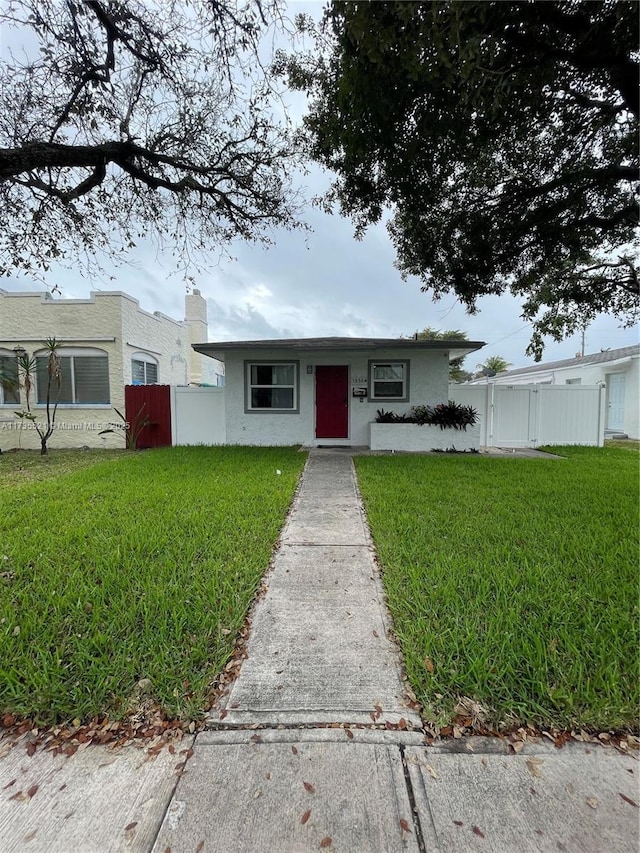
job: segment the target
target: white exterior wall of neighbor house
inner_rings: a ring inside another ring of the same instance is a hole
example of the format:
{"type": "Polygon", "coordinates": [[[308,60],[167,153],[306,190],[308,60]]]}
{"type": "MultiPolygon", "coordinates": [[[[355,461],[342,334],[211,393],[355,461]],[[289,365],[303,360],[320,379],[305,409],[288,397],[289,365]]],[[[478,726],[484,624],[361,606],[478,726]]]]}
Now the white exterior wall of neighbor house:
{"type": "MultiPolygon", "coordinates": [[[[53,336],[59,339],[64,347],[81,348],[89,347],[104,351],[108,355],[110,403],[98,406],[59,405],[56,415],[57,429],[48,442],[50,448],[89,446],[121,447],[124,441],[120,435],[109,434],[102,437],[97,434],[108,424],[119,420],[114,407],[120,408],[124,406],[123,369],[123,355],[121,343],[121,312],[119,299],[96,300],[92,297],[88,299],[70,300],[54,299],[47,293],[13,293],[0,291],[0,349],[11,351],[17,346],[22,346],[30,356],[41,350],[46,339],[53,336]]],[[[20,430],[20,423],[13,413],[18,408],[15,404],[0,406],[0,446],[5,450],[13,447],[38,448],[40,444],[36,431],[26,422],[20,430]]],[[[45,407],[38,405],[32,392],[31,407],[40,425],[46,423],[45,407]]],[[[21,388],[21,407],[26,408],[25,391],[21,388]]]]}
{"type": "Polygon", "coordinates": [[[296,352],[295,350],[275,348],[271,350],[253,349],[227,351],[226,356],[225,404],[226,412],[226,444],[262,445],[331,444],[327,439],[315,440],[315,375],[307,372],[307,366],[332,365],[349,366],[349,437],[332,443],[355,446],[367,446],[369,442],[369,425],[375,418],[377,409],[392,410],[399,413],[408,412],[413,405],[434,405],[447,400],[449,354],[441,351],[394,349],[369,351],[296,352]],[[298,413],[245,412],[245,362],[271,361],[299,362],[298,413]],[[377,361],[386,360],[409,361],[409,401],[400,403],[361,400],[352,396],[352,389],[368,386],[369,362],[372,358],[377,361]]]}
{"type": "MultiPolygon", "coordinates": [[[[206,302],[198,293],[188,297],[188,313],[200,315],[193,331],[189,320],[177,321],[158,312],[152,314],[141,310],[137,300],[121,292],[95,292],[87,299],[55,299],[48,293],[6,292],[0,288],[0,353],[9,354],[20,345],[30,354],[42,349],[43,341],[50,336],[59,339],[64,347],[99,349],[107,354],[109,370],[109,404],[88,406],[60,404],[56,414],[57,430],[49,441],[49,447],[123,447],[123,437],[119,433],[98,435],[110,423],[121,423],[115,409],[124,410],[124,386],[132,381],[132,355],[141,353],[158,364],[158,383],[186,385],[191,379],[192,336],[206,337],[206,302]]],[[[0,450],[14,447],[39,448],[38,434],[27,424],[19,431],[20,421],[14,415],[17,404],[0,405],[0,450]]],[[[46,422],[45,408],[36,404],[32,393],[31,405],[39,424],[46,422]]],[[[206,364],[206,376],[221,363],[197,354],[206,364]]],[[[21,408],[25,407],[24,391],[21,390],[21,408]]]]}
{"type": "MultiPolygon", "coordinates": [[[[122,376],[124,380],[123,385],[132,384],[132,358],[135,353],[142,353],[154,358],[158,365],[158,384],[181,385],[189,385],[190,352],[191,348],[190,331],[184,322],[177,321],[159,312],[151,314],[140,309],[137,300],[124,294],[117,293],[112,296],[120,301],[122,309],[121,341],[122,345],[122,376]]],[[[113,295],[98,293],[96,297],[101,302],[113,295]]]]}

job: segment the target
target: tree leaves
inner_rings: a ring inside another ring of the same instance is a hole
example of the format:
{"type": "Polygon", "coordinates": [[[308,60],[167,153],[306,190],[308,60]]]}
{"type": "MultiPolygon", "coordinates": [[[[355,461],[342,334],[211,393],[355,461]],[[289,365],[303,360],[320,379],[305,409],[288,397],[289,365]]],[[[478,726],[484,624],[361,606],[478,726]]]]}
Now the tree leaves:
{"type": "MultiPolygon", "coordinates": [[[[19,0],[0,15],[5,41],[35,45],[23,60],[17,51],[0,65],[0,83],[5,97],[0,122],[0,202],[10,226],[0,234],[0,272],[48,270],[51,260],[70,262],[86,250],[103,251],[116,260],[146,234],[154,233],[180,253],[206,251],[238,237],[267,241],[270,226],[298,227],[299,202],[291,187],[291,173],[300,156],[291,129],[283,118],[275,79],[260,60],[260,37],[273,33],[282,23],[275,2],[260,3],[260,15],[256,18],[256,5],[194,0],[187,12],[180,0],[169,0],[160,16],[142,0],[105,4],[44,4],[34,0],[19,0]]],[[[185,266],[194,260],[185,254],[181,257],[185,266]]]]}
{"type": "Polygon", "coordinates": [[[510,291],[522,300],[523,316],[534,325],[530,352],[540,356],[543,333],[560,340],[603,310],[632,323],[640,308],[637,256],[638,206],[634,188],[638,168],[637,11],[633,2],[570,4],[562,1],[540,3],[464,2],[434,0],[417,4],[331,3],[323,36],[330,46],[317,60],[310,78],[311,108],[305,121],[314,158],[338,174],[332,192],[345,214],[352,217],[357,234],[392,210],[388,226],[402,276],[415,275],[436,298],[451,292],[473,313],[478,297],[510,291]]]}

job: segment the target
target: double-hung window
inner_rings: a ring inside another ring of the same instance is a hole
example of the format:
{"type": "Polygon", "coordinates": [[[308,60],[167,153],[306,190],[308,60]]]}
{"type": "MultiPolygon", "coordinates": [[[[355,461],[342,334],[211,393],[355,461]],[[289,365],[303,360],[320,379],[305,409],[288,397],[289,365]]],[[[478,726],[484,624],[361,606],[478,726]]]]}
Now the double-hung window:
{"type": "Polygon", "coordinates": [[[246,362],[246,397],[247,411],[265,411],[294,412],[298,411],[298,362],[246,362]]]}
{"type": "Polygon", "coordinates": [[[373,401],[407,401],[409,397],[409,361],[370,361],[369,366],[369,398],[373,401]]]}
{"type": "MultiPolygon", "coordinates": [[[[110,404],[108,354],[102,350],[91,348],[64,348],[57,351],[61,373],[59,387],[56,379],[52,379],[50,386],[50,402],[71,405],[101,405],[110,404]]],[[[48,369],[49,357],[41,353],[36,355],[36,399],[38,404],[45,404],[49,379],[48,369]]]]}
{"type": "Polygon", "coordinates": [[[9,405],[14,406],[20,404],[18,362],[15,354],[11,354],[0,352],[0,405],[9,405]]]}
{"type": "Polygon", "coordinates": [[[132,357],[131,367],[132,385],[149,385],[158,383],[158,364],[155,358],[145,353],[135,353],[132,357]]]}

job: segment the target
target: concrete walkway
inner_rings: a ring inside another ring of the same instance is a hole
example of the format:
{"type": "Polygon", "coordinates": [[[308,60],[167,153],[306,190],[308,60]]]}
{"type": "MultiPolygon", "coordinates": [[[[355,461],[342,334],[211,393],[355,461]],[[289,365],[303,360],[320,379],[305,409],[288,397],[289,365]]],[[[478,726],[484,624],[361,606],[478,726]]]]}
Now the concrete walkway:
{"type": "Polygon", "coordinates": [[[192,753],[169,755],[166,750],[150,762],[137,750],[87,749],[53,766],[51,756],[11,748],[0,762],[0,851],[131,851],[185,853],[299,853],[316,850],[373,853],[404,851],[638,851],[639,766],[636,758],[594,745],[571,744],[559,751],[547,743],[527,744],[519,755],[508,754],[506,745],[495,739],[465,739],[434,747],[425,746],[418,719],[405,693],[398,650],[391,639],[381,585],[349,455],[326,451],[312,451],[262,599],[255,606],[245,662],[225,701],[208,719],[209,731],[196,736],[192,753]]]}

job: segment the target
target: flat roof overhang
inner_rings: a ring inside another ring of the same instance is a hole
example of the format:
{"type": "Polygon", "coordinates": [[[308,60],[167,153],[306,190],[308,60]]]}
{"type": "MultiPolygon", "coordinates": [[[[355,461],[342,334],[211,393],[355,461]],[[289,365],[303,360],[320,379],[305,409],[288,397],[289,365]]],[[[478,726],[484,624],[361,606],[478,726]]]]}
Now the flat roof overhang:
{"type": "Polygon", "coordinates": [[[349,351],[356,352],[395,349],[417,351],[431,350],[436,351],[448,351],[450,360],[463,357],[486,346],[483,341],[437,340],[417,340],[413,338],[347,338],[329,337],[322,338],[280,339],[245,341],[211,342],[192,344],[193,349],[201,354],[224,361],[226,352],[241,350],[279,350],[292,353],[310,355],[314,353],[324,354],[336,351],[349,351]]]}

